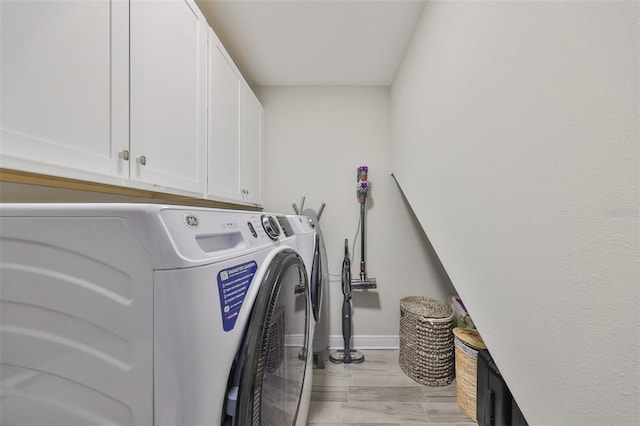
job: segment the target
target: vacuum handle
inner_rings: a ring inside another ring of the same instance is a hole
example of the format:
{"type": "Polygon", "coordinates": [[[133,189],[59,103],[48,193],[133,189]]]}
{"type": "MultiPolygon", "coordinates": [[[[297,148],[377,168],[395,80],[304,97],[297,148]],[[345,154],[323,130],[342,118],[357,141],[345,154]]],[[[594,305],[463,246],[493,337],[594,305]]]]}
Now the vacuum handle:
{"type": "Polygon", "coordinates": [[[351,267],[348,255],[348,241],[349,240],[345,239],[345,256],[343,260],[341,281],[342,287],[342,291],[345,296],[346,297],[350,298],[351,294],[351,267]]]}
{"type": "Polygon", "coordinates": [[[357,195],[360,203],[364,204],[366,200],[368,190],[370,187],[370,183],[368,180],[368,166],[359,166],[357,174],[357,195]]]}

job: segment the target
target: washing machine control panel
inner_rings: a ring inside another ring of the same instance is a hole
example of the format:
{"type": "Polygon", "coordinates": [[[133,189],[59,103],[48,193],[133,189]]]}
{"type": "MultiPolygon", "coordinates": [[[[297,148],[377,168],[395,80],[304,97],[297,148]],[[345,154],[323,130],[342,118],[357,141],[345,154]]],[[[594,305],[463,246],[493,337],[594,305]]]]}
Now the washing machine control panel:
{"type": "Polygon", "coordinates": [[[288,218],[285,216],[276,216],[276,218],[281,228],[283,233],[286,237],[290,237],[294,235],[294,231],[290,223],[288,218]]]}
{"type": "Polygon", "coordinates": [[[275,241],[277,240],[281,232],[277,221],[274,216],[268,215],[262,215],[261,220],[262,226],[268,237],[275,241]]]}
{"type": "Polygon", "coordinates": [[[255,229],[255,228],[251,222],[247,222],[248,227],[251,233],[254,238],[258,238],[258,235],[255,229]]]}

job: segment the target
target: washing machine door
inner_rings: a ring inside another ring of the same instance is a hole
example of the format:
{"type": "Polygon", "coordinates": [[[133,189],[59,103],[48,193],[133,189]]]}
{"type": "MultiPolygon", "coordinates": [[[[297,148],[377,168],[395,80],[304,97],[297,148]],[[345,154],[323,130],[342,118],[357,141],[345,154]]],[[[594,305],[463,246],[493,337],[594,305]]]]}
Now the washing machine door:
{"type": "Polygon", "coordinates": [[[233,423],[238,426],[257,425],[289,426],[295,424],[301,397],[307,364],[312,356],[308,355],[309,339],[310,310],[308,304],[309,294],[306,270],[302,258],[295,252],[287,249],[279,253],[271,263],[263,281],[256,299],[236,367],[240,375],[237,405],[233,423]]]}

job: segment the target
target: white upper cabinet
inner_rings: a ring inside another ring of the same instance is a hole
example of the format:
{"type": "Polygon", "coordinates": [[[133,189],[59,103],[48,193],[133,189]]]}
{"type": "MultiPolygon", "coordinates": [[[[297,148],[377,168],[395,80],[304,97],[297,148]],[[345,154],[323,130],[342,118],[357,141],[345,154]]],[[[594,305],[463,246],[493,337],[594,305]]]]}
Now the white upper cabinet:
{"type": "Polygon", "coordinates": [[[209,110],[208,147],[208,197],[255,205],[262,205],[261,187],[262,163],[262,132],[263,110],[262,106],[240,73],[215,34],[210,30],[209,35],[209,97],[208,106],[209,110]]]}
{"type": "Polygon", "coordinates": [[[263,108],[259,101],[248,85],[244,82],[241,92],[240,144],[241,150],[241,168],[242,172],[241,177],[241,192],[245,201],[255,204],[261,204],[262,200],[261,186],[262,180],[263,118],[263,108]]]}
{"type": "Polygon", "coordinates": [[[118,153],[128,146],[128,83],[129,63],[128,38],[129,10],[127,1],[2,1],[0,3],[1,29],[0,62],[1,112],[1,141],[2,167],[82,179],[86,172],[113,177],[128,175],[128,165],[118,158],[118,153]]]}
{"type": "Polygon", "coordinates": [[[0,167],[16,170],[254,205],[261,205],[262,141],[262,108],[193,0],[0,0],[0,92],[1,104],[0,127],[0,167]]]}
{"type": "Polygon", "coordinates": [[[208,130],[208,196],[234,200],[241,200],[240,169],[239,119],[240,115],[240,86],[241,78],[240,74],[213,31],[209,29],[208,36],[209,43],[208,110],[209,123],[208,130]]]}
{"type": "Polygon", "coordinates": [[[206,189],[207,69],[207,23],[194,2],[180,0],[164,1],[132,0],[130,9],[131,83],[130,91],[131,149],[131,179],[151,184],[170,187],[204,194],[206,189]]]}

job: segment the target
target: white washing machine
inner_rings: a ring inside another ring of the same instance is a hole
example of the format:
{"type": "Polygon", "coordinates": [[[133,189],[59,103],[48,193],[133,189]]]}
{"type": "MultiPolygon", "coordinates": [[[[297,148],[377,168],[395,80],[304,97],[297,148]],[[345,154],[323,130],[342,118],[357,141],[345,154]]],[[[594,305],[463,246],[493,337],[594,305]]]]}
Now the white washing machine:
{"type": "Polygon", "coordinates": [[[3,425],[219,425],[283,425],[306,424],[311,374],[309,346],[313,335],[310,282],[294,236],[285,236],[280,224],[289,221],[283,216],[251,212],[142,204],[38,204],[6,205],[0,206],[0,238],[1,318],[0,322],[1,412],[3,425]]]}

